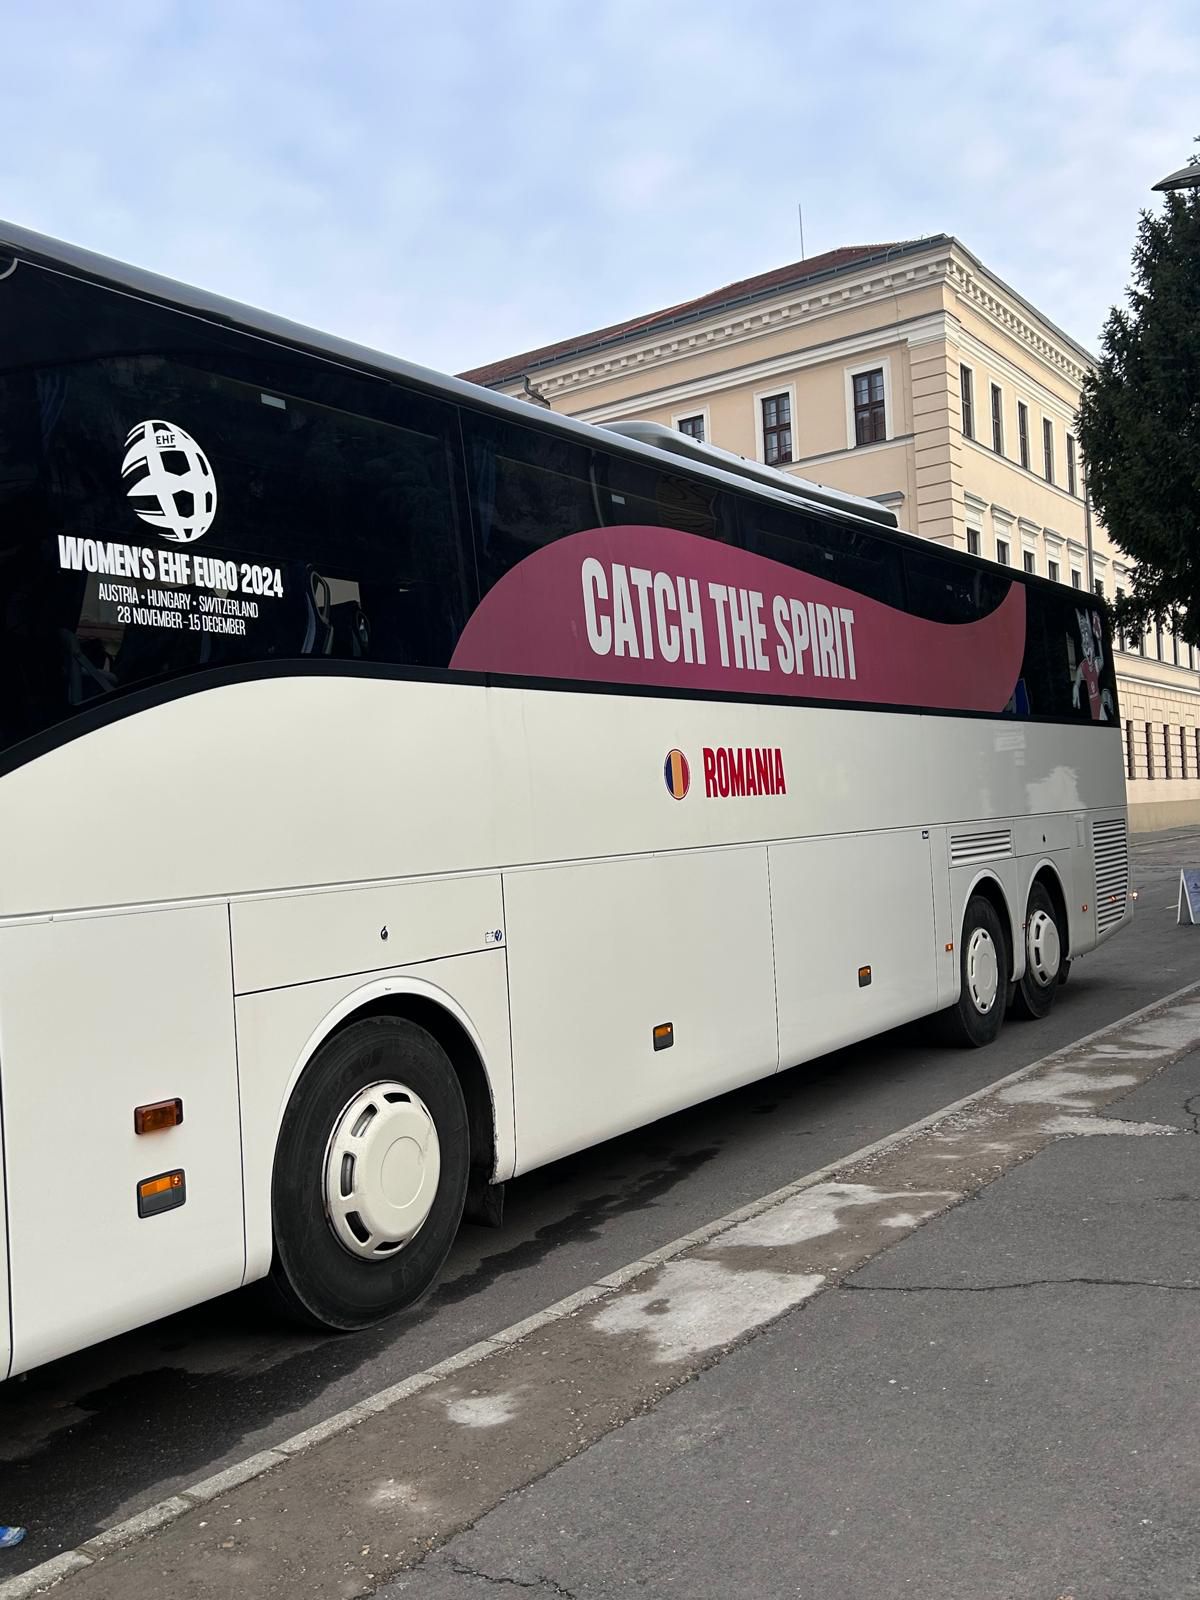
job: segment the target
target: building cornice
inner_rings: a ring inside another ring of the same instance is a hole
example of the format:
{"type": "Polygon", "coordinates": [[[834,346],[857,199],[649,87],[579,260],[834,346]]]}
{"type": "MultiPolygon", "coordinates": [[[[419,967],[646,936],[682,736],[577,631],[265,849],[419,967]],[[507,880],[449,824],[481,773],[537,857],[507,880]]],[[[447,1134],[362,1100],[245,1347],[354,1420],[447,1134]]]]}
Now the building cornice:
{"type": "MultiPolygon", "coordinates": [[[[732,315],[726,311],[664,334],[660,332],[644,340],[577,355],[538,368],[538,387],[550,397],[571,393],[658,366],[670,365],[708,350],[732,348],[787,327],[808,325],[851,307],[887,301],[945,282],[950,266],[950,247],[943,245],[928,254],[884,264],[876,263],[842,277],[824,280],[762,300],[732,315]]],[[[521,389],[518,376],[495,386],[502,392],[517,393],[521,389]]],[[[876,339],[885,331],[883,326],[871,333],[876,339]]],[[[793,363],[806,350],[787,358],[793,363]]],[[[890,326],[900,320],[893,315],[890,326]]]]}
{"type": "Polygon", "coordinates": [[[936,312],[898,324],[891,324],[860,334],[844,336],[816,345],[668,385],[643,390],[634,396],[573,412],[580,420],[597,423],[628,416],[632,407],[674,407],[708,395],[761,382],[831,362],[840,362],[892,348],[932,329],[945,327],[944,313],[936,312]]]}

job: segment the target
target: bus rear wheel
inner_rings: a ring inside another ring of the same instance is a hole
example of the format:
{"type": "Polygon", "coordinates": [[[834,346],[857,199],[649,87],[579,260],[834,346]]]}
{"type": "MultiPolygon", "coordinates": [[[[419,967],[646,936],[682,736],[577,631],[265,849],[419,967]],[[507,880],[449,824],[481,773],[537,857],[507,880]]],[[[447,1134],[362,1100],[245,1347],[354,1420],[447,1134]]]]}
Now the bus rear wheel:
{"type": "Polygon", "coordinates": [[[1035,1020],[1045,1017],[1052,1008],[1063,973],[1063,940],[1057,911],[1050,895],[1042,883],[1036,881],[1031,888],[1026,914],[1025,931],[1026,954],[1025,973],[1015,986],[1011,1009],[1016,1016],[1035,1020]]]}
{"type": "Polygon", "coordinates": [[[417,1301],[432,1286],[452,1244],[462,1216],[469,1173],[469,1137],[466,1108],[460,1084],[446,1053],[426,1031],[402,1017],[369,1017],[350,1024],[321,1047],[300,1080],[283,1120],[273,1173],[272,1208],[275,1250],[269,1282],[286,1312],[307,1325],[338,1332],[364,1328],[417,1301]]]}
{"type": "Polygon", "coordinates": [[[1007,945],[999,916],[990,901],[980,894],[969,899],[964,916],[960,946],[960,993],[957,1003],[944,1014],[944,1033],[950,1042],[971,1047],[984,1047],[996,1038],[1003,1023],[1008,986],[1007,945]]]}

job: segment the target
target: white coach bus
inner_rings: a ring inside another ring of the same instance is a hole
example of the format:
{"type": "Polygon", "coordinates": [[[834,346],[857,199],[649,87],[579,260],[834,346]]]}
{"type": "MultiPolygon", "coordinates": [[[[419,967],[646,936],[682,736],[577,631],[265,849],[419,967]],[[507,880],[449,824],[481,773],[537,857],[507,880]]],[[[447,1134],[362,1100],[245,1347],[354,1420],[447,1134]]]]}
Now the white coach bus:
{"type": "Polygon", "coordinates": [[[512,1175],[911,1018],[942,1012],[965,1043],[994,1039],[1007,1010],[1044,1015],[1071,958],[1091,950],[1128,915],[1125,791],[1108,618],[1093,597],[935,547],[898,531],[888,511],[639,425],[602,431],[0,224],[0,1049],[3,1132],[0,1376],[268,1275],[291,1310],[321,1327],[356,1329],[412,1302],[435,1280],[465,1209],[483,1210],[512,1175]]]}

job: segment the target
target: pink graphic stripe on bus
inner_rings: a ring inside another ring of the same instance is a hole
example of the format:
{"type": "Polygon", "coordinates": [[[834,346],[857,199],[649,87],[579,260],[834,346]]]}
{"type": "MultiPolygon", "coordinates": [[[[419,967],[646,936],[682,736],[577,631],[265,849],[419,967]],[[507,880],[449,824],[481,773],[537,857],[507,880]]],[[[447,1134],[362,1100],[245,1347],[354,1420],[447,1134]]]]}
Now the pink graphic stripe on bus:
{"type": "Polygon", "coordinates": [[[1001,712],[1014,694],[1024,653],[1026,613],[1024,587],[1013,582],[997,609],[974,623],[946,624],[927,620],[757,554],[667,527],[624,525],[572,534],[543,547],[513,567],[485,596],[458,641],[450,666],[466,671],[799,698],[1001,712]]]}

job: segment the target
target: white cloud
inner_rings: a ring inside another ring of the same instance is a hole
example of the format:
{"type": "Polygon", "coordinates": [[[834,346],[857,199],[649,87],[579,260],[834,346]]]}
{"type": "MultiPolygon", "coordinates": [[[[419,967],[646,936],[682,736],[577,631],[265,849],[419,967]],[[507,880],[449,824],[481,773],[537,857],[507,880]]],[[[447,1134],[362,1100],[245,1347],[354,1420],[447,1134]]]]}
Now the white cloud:
{"type": "Polygon", "coordinates": [[[669,304],[799,255],[796,202],[803,199],[808,250],[951,231],[1060,325],[1094,348],[1103,313],[1123,291],[1138,208],[1150,202],[1149,185],[1191,152],[1193,87],[1200,73],[1200,22],[1188,0],[1147,0],[1134,11],[1112,0],[1082,8],[1025,1],[803,9],[780,31],[778,10],[706,0],[593,0],[587,7],[553,0],[456,0],[439,8],[361,0],[330,8],[309,0],[219,0],[201,9],[173,0],[119,0],[104,7],[64,0],[53,8],[22,8],[6,18],[6,60],[0,72],[10,136],[0,149],[0,214],[445,369],[466,366],[669,304]]]}

